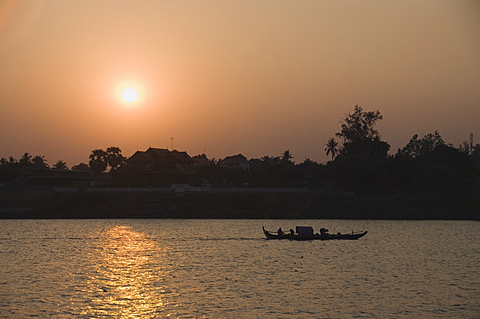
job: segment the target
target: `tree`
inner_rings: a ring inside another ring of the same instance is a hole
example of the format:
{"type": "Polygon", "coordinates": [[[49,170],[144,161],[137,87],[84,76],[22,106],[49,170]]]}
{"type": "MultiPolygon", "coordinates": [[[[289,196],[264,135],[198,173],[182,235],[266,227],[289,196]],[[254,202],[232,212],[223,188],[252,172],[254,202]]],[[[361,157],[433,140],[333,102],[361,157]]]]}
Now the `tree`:
{"type": "Polygon", "coordinates": [[[326,146],[327,146],[325,149],[327,157],[329,155],[331,155],[333,161],[334,159],[338,153],[339,152],[338,143],[334,138],[331,138],[327,141],[326,146]]]}
{"type": "Polygon", "coordinates": [[[403,148],[397,151],[396,157],[402,158],[417,158],[425,156],[428,153],[432,151],[437,147],[447,145],[443,139],[438,131],[433,132],[435,133],[430,133],[424,136],[420,139],[418,138],[418,134],[416,134],[412,137],[407,145],[403,148]]]}
{"type": "Polygon", "coordinates": [[[192,158],[197,159],[201,159],[208,160],[208,159],[206,155],[207,154],[202,153],[204,154],[198,154],[192,157],[192,158]]]}
{"type": "Polygon", "coordinates": [[[469,137],[469,142],[465,141],[459,146],[459,150],[464,153],[471,156],[474,150],[473,137],[473,133],[471,133],[469,137]]]}
{"type": "Polygon", "coordinates": [[[80,163],[71,167],[72,170],[85,171],[89,171],[91,170],[88,164],[84,163],[80,163]]]}
{"type": "Polygon", "coordinates": [[[107,162],[106,158],[107,154],[104,150],[100,149],[92,150],[92,154],[88,157],[90,158],[89,165],[91,169],[95,174],[95,175],[99,176],[106,170],[107,166],[107,162]]]}
{"type": "Polygon", "coordinates": [[[40,156],[38,155],[32,158],[34,159],[31,160],[34,166],[42,168],[47,168],[48,166],[47,161],[44,156],[40,156]]]}
{"type": "Polygon", "coordinates": [[[65,170],[68,169],[66,162],[65,162],[61,160],[57,161],[53,166],[53,169],[61,169],[65,170]]]}
{"type": "Polygon", "coordinates": [[[471,157],[471,159],[476,166],[476,167],[480,168],[480,144],[476,144],[476,145],[472,147],[472,153],[470,157],[471,157]]]}
{"type": "Polygon", "coordinates": [[[321,177],[322,173],[321,171],[323,166],[312,160],[307,157],[304,161],[296,166],[296,170],[301,182],[301,185],[304,186],[316,188],[319,187],[323,187],[323,180],[321,177]]]}
{"type": "Polygon", "coordinates": [[[289,150],[287,150],[282,153],[281,158],[282,162],[291,162],[292,158],[293,160],[293,155],[291,154],[289,150]]]}
{"type": "Polygon", "coordinates": [[[335,134],[339,137],[342,138],[344,143],[339,155],[341,155],[343,159],[359,159],[366,160],[376,158],[380,159],[387,157],[390,145],[380,139],[380,135],[377,130],[373,129],[376,122],[383,119],[383,117],[378,110],[376,111],[364,112],[360,106],[356,105],[352,114],[348,114],[341,125],[341,131],[335,134]]]}
{"type": "Polygon", "coordinates": [[[360,106],[356,105],[352,114],[348,114],[344,120],[341,126],[341,132],[335,134],[340,137],[347,143],[364,141],[365,140],[379,140],[380,138],[378,131],[373,128],[376,122],[383,119],[383,117],[378,110],[376,111],[364,112],[360,106]]]}
{"type": "Polygon", "coordinates": [[[120,165],[124,164],[126,159],[123,155],[122,157],[121,149],[118,147],[112,147],[114,146],[107,148],[105,158],[105,160],[108,166],[113,170],[117,169],[120,165]]]}
{"type": "Polygon", "coordinates": [[[33,164],[31,160],[32,160],[32,156],[27,152],[23,154],[19,161],[20,164],[23,165],[31,165],[33,164]]]}

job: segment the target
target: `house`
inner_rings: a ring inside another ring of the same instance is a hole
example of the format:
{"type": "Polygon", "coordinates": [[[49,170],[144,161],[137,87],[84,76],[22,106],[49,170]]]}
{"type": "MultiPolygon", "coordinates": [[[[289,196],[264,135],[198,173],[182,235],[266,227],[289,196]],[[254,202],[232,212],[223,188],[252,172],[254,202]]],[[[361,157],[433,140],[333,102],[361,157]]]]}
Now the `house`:
{"type": "Polygon", "coordinates": [[[140,172],[160,172],[189,171],[193,170],[195,162],[185,151],[181,152],[176,150],[170,151],[168,149],[154,148],[150,148],[145,151],[138,151],[126,160],[130,167],[140,172]]]}
{"type": "Polygon", "coordinates": [[[246,157],[241,154],[239,154],[232,156],[228,156],[221,160],[221,164],[223,167],[230,168],[240,168],[244,169],[249,170],[250,166],[250,165],[246,157]]]}

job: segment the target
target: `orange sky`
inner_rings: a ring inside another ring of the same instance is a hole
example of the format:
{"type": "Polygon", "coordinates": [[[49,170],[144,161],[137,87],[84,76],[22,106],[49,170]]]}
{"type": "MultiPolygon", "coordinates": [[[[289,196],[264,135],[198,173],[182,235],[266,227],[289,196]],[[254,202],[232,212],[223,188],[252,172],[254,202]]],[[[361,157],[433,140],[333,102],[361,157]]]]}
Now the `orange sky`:
{"type": "Polygon", "coordinates": [[[307,158],[320,162],[327,161],[324,149],[326,141],[340,130],[340,120],[358,104],[366,110],[379,110],[384,117],[377,127],[385,140],[392,145],[391,153],[406,145],[414,134],[423,135],[438,130],[446,141],[457,146],[473,132],[476,143],[480,143],[480,2],[457,0],[348,1],[328,0],[197,1],[39,0],[0,0],[0,157],[13,156],[18,159],[25,152],[46,157],[50,166],[62,159],[70,166],[87,161],[92,149],[119,146],[127,157],[150,146],[168,148],[174,136],[174,148],[187,151],[191,156],[205,152],[208,157],[216,159],[242,152],[247,158],[277,156],[289,148],[297,163],[307,158]],[[119,86],[127,81],[140,90],[140,100],[129,105],[121,100],[119,86]]]}

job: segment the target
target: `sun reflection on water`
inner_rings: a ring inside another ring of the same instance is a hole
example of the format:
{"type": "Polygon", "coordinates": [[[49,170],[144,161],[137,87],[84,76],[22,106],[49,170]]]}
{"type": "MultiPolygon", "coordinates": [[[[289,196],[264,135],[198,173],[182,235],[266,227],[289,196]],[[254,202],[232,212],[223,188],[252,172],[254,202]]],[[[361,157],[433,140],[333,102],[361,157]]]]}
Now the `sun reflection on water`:
{"type": "Polygon", "coordinates": [[[99,248],[90,256],[95,269],[96,276],[89,281],[90,293],[93,297],[88,308],[82,314],[123,318],[155,317],[166,305],[165,295],[169,290],[164,286],[163,281],[168,270],[166,265],[165,258],[167,247],[160,247],[156,241],[142,233],[135,231],[130,227],[117,226],[108,230],[100,242],[99,248]]]}

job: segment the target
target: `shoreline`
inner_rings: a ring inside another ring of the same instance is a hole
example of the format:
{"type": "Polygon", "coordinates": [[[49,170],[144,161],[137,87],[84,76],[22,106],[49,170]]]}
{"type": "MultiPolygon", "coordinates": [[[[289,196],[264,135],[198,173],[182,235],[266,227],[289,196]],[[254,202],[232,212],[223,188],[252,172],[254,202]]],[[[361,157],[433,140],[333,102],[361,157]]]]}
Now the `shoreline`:
{"type": "Polygon", "coordinates": [[[174,191],[166,192],[84,192],[80,191],[74,192],[30,191],[0,192],[0,219],[113,219],[117,218],[140,219],[348,219],[371,220],[465,220],[480,221],[480,197],[474,194],[454,193],[439,193],[414,195],[402,194],[373,194],[355,195],[346,193],[325,191],[306,191],[230,192],[185,192],[180,194],[174,191]]]}

